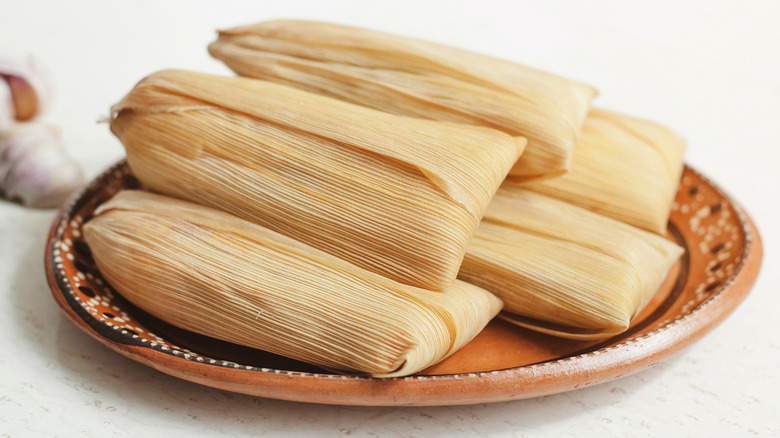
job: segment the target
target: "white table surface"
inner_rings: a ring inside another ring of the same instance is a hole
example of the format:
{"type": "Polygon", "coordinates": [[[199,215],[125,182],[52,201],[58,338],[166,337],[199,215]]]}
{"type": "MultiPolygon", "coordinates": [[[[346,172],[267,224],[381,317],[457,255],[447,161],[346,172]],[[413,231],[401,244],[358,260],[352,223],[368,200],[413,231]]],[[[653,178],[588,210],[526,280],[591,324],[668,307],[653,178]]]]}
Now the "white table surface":
{"type": "Polygon", "coordinates": [[[54,106],[43,118],[62,127],[69,150],[93,177],[124,154],[105,124],[95,122],[145,74],[170,66],[225,74],[228,70],[207,55],[206,48],[217,28],[276,18],[309,18],[359,25],[448,43],[522,62],[595,85],[602,92],[595,105],[663,122],[689,140],[687,162],[710,177],[743,205],[759,225],[766,251],[763,270],[753,291],[735,313],[700,341],[668,361],[643,372],[602,385],[536,399],[485,405],[425,408],[368,408],[313,405],[257,398],[208,388],[170,377],[110,351],[76,328],[58,309],[48,290],[43,269],[43,247],[55,211],[35,211],[0,202],[0,437],[57,436],[120,437],[155,433],[161,436],[447,436],[777,436],[780,432],[780,323],[778,206],[780,125],[780,1],[643,2],[573,1],[530,2],[462,1],[321,2],[311,1],[242,2],[83,1],[51,2],[4,0],[0,12],[0,55],[34,55],[49,68],[56,92],[54,106]]]}

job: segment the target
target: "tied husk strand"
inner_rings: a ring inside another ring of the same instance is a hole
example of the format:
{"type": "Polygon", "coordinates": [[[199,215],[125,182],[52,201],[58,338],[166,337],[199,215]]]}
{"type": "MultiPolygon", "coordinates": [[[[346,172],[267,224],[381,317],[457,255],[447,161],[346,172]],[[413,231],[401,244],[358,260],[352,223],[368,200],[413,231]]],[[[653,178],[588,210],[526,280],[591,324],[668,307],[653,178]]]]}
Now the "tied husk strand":
{"type": "Polygon", "coordinates": [[[458,278],[491,291],[505,302],[505,318],[520,325],[557,336],[579,339],[599,339],[619,334],[627,329],[631,320],[651,299],[683,251],[678,245],[662,237],[555,199],[513,186],[502,186],[491,203],[469,247],[458,278]]]}
{"type": "Polygon", "coordinates": [[[572,170],[562,177],[524,185],[530,190],[560,199],[637,227],[663,235],[666,233],[668,219],[683,169],[684,140],[668,129],[652,122],[603,110],[591,110],[584,124],[578,143],[574,150],[572,170]]]}
{"type": "Polygon", "coordinates": [[[143,79],[114,109],[111,128],[126,148],[128,163],[136,176],[154,191],[217,208],[296,239],[369,270],[410,285],[439,291],[453,282],[469,241],[490,199],[525,146],[525,141],[491,129],[396,116],[277,84],[251,79],[222,77],[183,71],[162,71],[143,79]]]}
{"type": "Polygon", "coordinates": [[[509,178],[521,182],[557,176],[569,170],[572,150],[591,101],[597,93],[593,88],[549,73],[507,61],[447,46],[375,31],[326,23],[290,20],[279,20],[220,31],[218,40],[209,46],[210,53],[240,75],[277,82],[395,114],[490,127],[528,139],[528,148],[511,171],[509,178]]]}
{"type": "Polygon", "coordinates": [[[294,240],[226,213],[196,204],[142,191],[123,191],[101,206],[84,228],[85,236],[100,272],[115,289],[134,304],[156,317],[181,328],[223,340],[267,351],[334,370],[380,377],[404,376],[417,372],[447,357],[474,337],[501,308],[501,302],[491,294],[475,286],[459,281],[438,293],[404,285],[372,273],[294,240]]]}

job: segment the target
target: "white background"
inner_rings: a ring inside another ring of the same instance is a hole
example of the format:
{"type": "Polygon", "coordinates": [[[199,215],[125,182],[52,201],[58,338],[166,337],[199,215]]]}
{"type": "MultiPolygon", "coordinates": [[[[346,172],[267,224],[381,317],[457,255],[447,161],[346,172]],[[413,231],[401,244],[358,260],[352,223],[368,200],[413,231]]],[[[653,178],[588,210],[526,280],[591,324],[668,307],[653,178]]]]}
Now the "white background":
{"type": "Polygon", "coordinates": [[[0,202],[0,436],[129,436],[202,434],[210,436],[497,436],[776,436],[780,431],[780,368],[778,274],[778,167],[780,135],[780,2],[774,1],[588,1],[507,2],[487,1],[440,1],[339,2],[279,0],[272,2],[75,1],[45,2],[4,0],[0,12],[0,55],[34,55],[49,68],[56,99],[45,119],[62,127],[69,150],[93,177],[124,154],[120,144],[98,120],[144,75],[169,66],[224,74],[228,71],[205,52],[217,29],[275,18],[309,18],[363,26],[443,42],[518,61],[594,85],[602,92],[595,105],[659,121],[682,134],[690,142],[686,162],[710,177],[743,205],[759,225],[766,249],[763,269],[756,287],[735,313],[705,338],[672,359],[649,370],[607,384],[544,398],[487,405],[432,408],[369,408],[322,406],[255,398],[207,388],[164,375],[108,350],[80,331],[61,314],[47,289],[42,262],[45,237],[55,212],[30,210],[0,202]]]}

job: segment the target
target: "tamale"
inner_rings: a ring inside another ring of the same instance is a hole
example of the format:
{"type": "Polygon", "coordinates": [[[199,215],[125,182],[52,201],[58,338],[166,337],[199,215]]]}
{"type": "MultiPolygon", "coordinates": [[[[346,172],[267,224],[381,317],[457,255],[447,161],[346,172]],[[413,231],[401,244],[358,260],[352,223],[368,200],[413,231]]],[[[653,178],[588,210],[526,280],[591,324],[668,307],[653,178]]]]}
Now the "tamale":
{"type": "Polygon", "coordinates": [[[491,127],[528,139],[528,147],[508,176],[515,181],[526,181],[560,175],[569,169],[572,149],[591,101],[597,93],[593,88],[553,74],[496,58],[430,42],[358,28],[311,21],[278,20],[220,31],[218,39],[209,46],[210,53],[240,75],[277,82],[395,114],[491,127]]]}
{"type": "Polygon", "coordinates": [[[410,285],[438,291],[453,282],[471,237],[490,199],[525,146],[525,141],[493,129],[396,116],[281,85],[253,79],[222,77],[183,71],[163,71],[143,79],[113,110],[111,129],[126,147],[128,163],[136,176],[154,191],[218,208],[296,239],[369,270],[410,285]]]}
{"type": "Polygon", "coordinates": [[[559,336],[582,339],[596,339],[608,337],[626,330],[634,315],[642,309],[652,297],[683,250],[676,244],[662,237],[555,199],[522,188],[502,186],[497,192],[469,246],[458,278],[492,292],[505,302],[505,318],[523,326],[559,336]]]}
{"type": "Polygon", "coordinates": [[[573,164],[570,172],[558,178],[527,184],[528,189],[563,200],[624,222],[662,235],[666,233],[668,218],[682,172],[685,142],[672,131],[655,123],[609,111],[593,109],[586,119],[573,155],[573,164]]]}
{"type": "Polygon", "coordinates": [[[84,227],[85,237],[99,270],[112,287],[140,308],[162,320],[187,330],[296,359],[329,369],[378,377],[402,376],[414,373],[445,358],[472,339],[501,308],[501,302],[491,294],[475,286],[459,281],[439,292],[407,286],[372,273],[292,239],[224,212],[189,202],[141,191],[122,191],[97,209],[94,217],[84,227]]]}

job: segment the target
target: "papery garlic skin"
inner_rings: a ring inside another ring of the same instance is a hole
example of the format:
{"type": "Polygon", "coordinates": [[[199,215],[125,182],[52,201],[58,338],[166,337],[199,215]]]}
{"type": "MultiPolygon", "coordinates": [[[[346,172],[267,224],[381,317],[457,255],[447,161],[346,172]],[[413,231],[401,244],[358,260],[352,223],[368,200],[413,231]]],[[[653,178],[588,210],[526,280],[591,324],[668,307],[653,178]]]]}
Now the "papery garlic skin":
{"type": "Polygon", "coordinates": [[[15,118],[15,107],[10,87],[4,80],[0,80],[0,129],[5,129],[13,123],[15,118]]]}
{"type": "Polygon", "coordinates": [[[58,207],[76,190],[84,184],[84,174],[80,167],[65,151],[59,130],[51,125],[40,123],[24,123],[13,125],[0,131],[0,188],[6,198],[17,201],[26,206],[36,208],[49,208],[58,207]]]}

